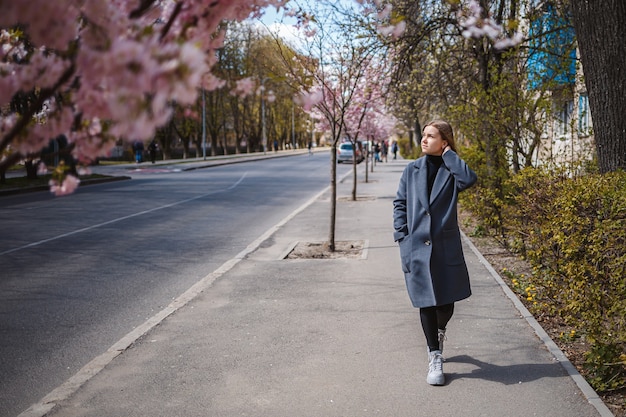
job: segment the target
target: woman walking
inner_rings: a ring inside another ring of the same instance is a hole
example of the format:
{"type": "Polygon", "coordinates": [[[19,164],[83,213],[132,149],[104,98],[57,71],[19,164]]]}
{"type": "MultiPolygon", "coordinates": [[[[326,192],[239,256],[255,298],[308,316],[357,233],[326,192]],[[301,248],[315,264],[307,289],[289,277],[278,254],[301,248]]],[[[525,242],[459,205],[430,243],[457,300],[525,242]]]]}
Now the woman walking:
{"type": "Polygon", "coordinates": [[[445,381],[442,353],[446,327],[453,314],[455,302],[471,296],[469,276],[463,253],[457,217],[458,193],[472,186],[478,177],[457,154],[451,125],[441,120],[435,120],[424,126],[421,147],[424,155],[406,166],[401,177],[394,205],[394,240],[399,243],[402,267],[409,296],[413,306],[419,309],[421,323],[428,347],[429,370],[426,382],[432,385],[443,385],[445,381]]]}

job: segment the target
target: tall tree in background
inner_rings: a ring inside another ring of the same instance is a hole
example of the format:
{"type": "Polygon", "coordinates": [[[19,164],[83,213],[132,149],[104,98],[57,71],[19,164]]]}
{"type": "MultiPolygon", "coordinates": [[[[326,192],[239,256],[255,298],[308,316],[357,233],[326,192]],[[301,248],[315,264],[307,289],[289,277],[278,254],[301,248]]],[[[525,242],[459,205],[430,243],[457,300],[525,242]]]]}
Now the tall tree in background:
{"type": "MultiPolygon", "coordinates": [[[[365,64],[365,72],[358,85],[354,95],[353,102],[344,118],[346,135],[356,149],[360,141],[369,141],[368,149],[363,149],[363,152],[368,152],[373,142],[381,142],[389,139],[394,132],[397,122],[387,105],[388,79],[389,81],[387,60],[381,60],[377,56],[365,64]]],[[[357,201],[357,162],[356,157],[353,161],[353,179],[352,200],[357,201]]],[[[366,154],[365,181],[368,182],[368,159],[366,154]]]]}
{"type": "Polygon", "coordinates": [[[571,7],[581,58],[593,121],[594,134],[600,171],[604,173],[613,171],[626,169],[626,118],[624,114],[626,107],[626,37],[621,29],[626,19],[626,3],[622,0],[570,0],[571,7]]]}
{"type": "MultiPolygon", "coordinates": [[[[531,157],[540,144],[541,132],[547,130],[551,117],[550,99],[567,92],[559,82],[558,74],[568,70],[572,51],[577,41],[594,123],[594,134],[600,172],[623,169],[626,164],[626,121],[622,112],[626,99],[626,84],[623,74],[626,69],[625,37],[617,28],[626,18],[626,3],[618,0],[597,1],[565,0],[531,3],[514,0],[473,0],[467,1],[393,0],[396,12],[408,22],[405,36],[396,44],[397,52],[396,82],[403,87],[398,96],[399,112],[408,127],[418,132],[421,118],[427,114],[444,114],[449,106],[464,100],[466,109],[470,111],[472,102],[482,102],[476,109],[493,107],[480,117],[484,121],[465,128],[464,133],[482,132],[486,139],[474,138],[485,153],[486,172],[491,176],[501,170],[498,153],[506,148],[513,159],[504,161],[503,167],[513,166],[515,170],[532,163],[531,157]],[[561,70],[552,67],[552,79],[544,79],[540,86],[528,78],[533,55],[544,55],[551,64],[561,62],[561,70]],[[515,29],[526,28],[525,37],[519,40],[519,48],[508,48],[515,43],[492,37],[500,27],[505,35],[512,36],[515,29]],[[542,29],[535,23],[544,19],[547,11],[561,19],[542,29]],[[573,24],[576,38],[559,35],[570,32],[573,24]],[[468,84],[469,80],[481,86],[480,91],[468,84]],[[435,87],[426,92],[421,89],[422,85],[435,87]],[[464,35],[468,41],[463,42],[460,35],[464,35]],[[508,116],[502,112],[508,108],[508,116]]],[[[461,110],[456,120],[476,120],[465,116],[461,110]]]]}
{"type": "MultiPolygon", "coordinates": [[[[295,88],[286,75],[289,71],[281,60],[281,52],[294,57],[295,51],[282,40],[273,38],[252,21],[228,23],[223,47],[217,51],[217,61],[212,71],[216,76],[225,81],[224,85],[204,92],[204,98],[198,97],[195,107],[201,116],[204,108],[204,124],[208,145],[207,149],[210,155],[246,152],[247,153],[263,150],[262,135],[262,113],[261,106],[265,105],[266,132],[271,146],[274,138],[278,139],[282,148],[291,143],[291,137],[303,138],[307,130],[304,120],[306,116],[301,107],[294,105],[295,88]]],[[[202,131],[202,117],[198,117],[194,112],[176,112],[173,117],[177,119],[176,126],[196,123],[197,128],[191,132],[197,138],[195,142],[200,153],[202,144],[196,131],[202,131]]],[[[296,67],[297,61],[291,65],[296,67]]]]}
{"type": "Polygon", "coordinates": [[[459,2],[394,0],[395,10],[406,22],[406,33],[393,45],[395,68],[394,81],[398,87],[396,93],[398,108],[407,129],[412,129],[417,138],[420,133],[420,126],[426,119],[446,118],[456,126],[459,140],[467,145],[465,157],[479,173],[480,183],[471,195],[485,192],[489,196],[483,200],[493,203],[491,216],[497,228],[501,215],[498,203],[504,196],[504,184],[508,177],[523,167],[533,163],[544,133],[549,130],[552,109],[551,100],[555,93],[569,94],[574,84],[559,84],[559,76],[569,71],[575,38],[567,38],[567,44],[556,45],[565,38],[554,35],[571,31],[566,20],[555,18],[550,25],[537,24],[552,15],[545,4],[521,7],[519,0],[474,0],[459,2]],[[545,71],[538,71],[532,66],[539,67],[537,56],[547,52],[550,56],[550,67],[545,71]]]}
{"type": "MultiPolygon", "coordinates": [[[[346,130],[347,118],[354,106],[362,106],[365,102],[357,103],[356,98],[360,87],[365,88],[370,80],[365,79],[368,66],[381,52],[379,43],[373,42],[372,29],[376,30],[377,26],[376,22],[381,16],[375,5],[363,1],[357,4],[320,0],[314,3],[309,3],[306,10],[300,8],[294,11],[303,20],[302,29],[308,36],[299,48],[303,52],[299,56],[301,61],[295,68],[305,68],[305,73],[292,73],[293,80],[302,90],[306,109],[313,107],[312,113],[319,122],[318,129],[329,133],[331,148],[331,203],[328,247],[331,252],[335,250],[335,235],[337,187],[337,144],[350,133],[346,130]]],[[[356,184],[356,168],[353,179],[356,184]]]]}

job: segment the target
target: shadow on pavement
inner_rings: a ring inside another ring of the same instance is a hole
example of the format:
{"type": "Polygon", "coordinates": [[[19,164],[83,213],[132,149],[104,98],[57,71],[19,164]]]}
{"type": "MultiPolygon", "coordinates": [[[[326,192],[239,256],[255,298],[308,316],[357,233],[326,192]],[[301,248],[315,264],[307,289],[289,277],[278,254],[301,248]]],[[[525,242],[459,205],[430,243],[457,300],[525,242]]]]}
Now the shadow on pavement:
{"type": "Polygon", "coordinates": [[[544,378],[563,378],[563,370],[561,366],[558,362],[548,364],[544,363],[538,364],[522,364],[506,365],[502,366],[491,363],[484,362],[467,355],[457,356],[446,358],[446,364],[455,363],[462,363],[476,366],[476,368],[470,372],[458,373],[446,373],[447,380],[451,382],[458,379],[470,378],[486,380],[500,383],[506,385],[512,385],[529,382],[544,378]]]}

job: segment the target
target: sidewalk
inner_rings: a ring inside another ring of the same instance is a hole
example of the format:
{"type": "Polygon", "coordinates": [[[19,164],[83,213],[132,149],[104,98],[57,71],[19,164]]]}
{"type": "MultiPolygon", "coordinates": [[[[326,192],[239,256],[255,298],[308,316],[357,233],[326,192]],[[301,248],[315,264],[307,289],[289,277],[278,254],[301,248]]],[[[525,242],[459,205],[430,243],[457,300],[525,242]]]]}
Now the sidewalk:
{"type": "Polygon", "coordinates": [[[569,362],[560,363],[534,330],[535,322],[508,297],[494,271],[466,238],[464,248],[472,282],[473,296],[457,304],[444,348],[446,385],[440,388],[426,385],[427,357],[417,309],[411,308],[400,266],[398,249],[392,238],[392,203],[399,178],[406,161],[391,161],[385,164],[379,163],[364,184],[363,164],[359,167],[358,202],[350,201],[351,175],[339,183],[336,240],[366,240],[367,247],[361,259],[282,259],[297,241],[324,241],[328,239],[329,193],[324,193],[250,245],[249,249],[224,265],[147,322],[146,333],[140,328],[83,369],[75,378],[22,416],[42,416],[46,408],[57,405],[48,415],[68,417],[79,416],[224,417],[238,416],[299,417],[340,416],[431,417],[516,416],[584,417],[612,415],[591,389],[575,375],[568,375],[569,362]]]}

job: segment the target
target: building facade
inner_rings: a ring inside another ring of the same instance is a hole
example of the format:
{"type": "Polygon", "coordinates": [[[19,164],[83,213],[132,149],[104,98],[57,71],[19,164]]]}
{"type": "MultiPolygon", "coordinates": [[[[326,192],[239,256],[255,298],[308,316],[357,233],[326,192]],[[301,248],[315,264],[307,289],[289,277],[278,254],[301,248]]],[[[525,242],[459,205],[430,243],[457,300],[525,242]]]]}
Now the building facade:
{"type": "Polygon", "coordinates": [[[555,164],[561,166],[570,166],[575,169],[583,162],[593,159],[595,150],[593,135],[593,126],[584,77],[575,45],[575,33],[570,19],[562,18],[547,2],[541,5],[541,13],[529,26],[530,50],[528,61],[528,88],[537,90],[542,89],[549,91],[552,102],[551,120],[547,123],[543,141],[537,149],[534,159],[537,165],[555,164]]]}

